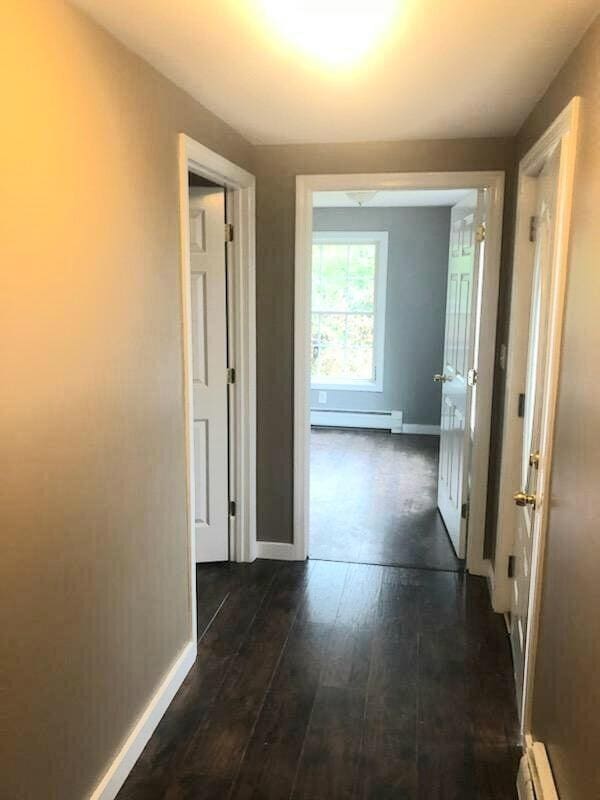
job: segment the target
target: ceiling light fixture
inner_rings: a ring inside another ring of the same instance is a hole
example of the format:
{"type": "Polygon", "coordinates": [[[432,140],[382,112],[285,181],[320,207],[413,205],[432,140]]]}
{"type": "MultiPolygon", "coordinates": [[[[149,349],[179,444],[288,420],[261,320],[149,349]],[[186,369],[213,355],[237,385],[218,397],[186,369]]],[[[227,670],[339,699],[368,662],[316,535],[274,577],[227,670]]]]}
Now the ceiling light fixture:
{"type": "Polygon", "coordinates": [[[379,44],[387,32],[400,6],[400,0],[256,0],[262,9],[268,23],[291,44],[306,54],[331,67],[344,67],[358,61],[379,44]]]}
{"type": "Polygon", "coordinates": [[[365,204],[371,202],[378,193],[377,191],[369,190],[363,191],[356,191],[346,192],[346,196],[353,202],[357,203],[358,206],[361,207],[365,204]]]}

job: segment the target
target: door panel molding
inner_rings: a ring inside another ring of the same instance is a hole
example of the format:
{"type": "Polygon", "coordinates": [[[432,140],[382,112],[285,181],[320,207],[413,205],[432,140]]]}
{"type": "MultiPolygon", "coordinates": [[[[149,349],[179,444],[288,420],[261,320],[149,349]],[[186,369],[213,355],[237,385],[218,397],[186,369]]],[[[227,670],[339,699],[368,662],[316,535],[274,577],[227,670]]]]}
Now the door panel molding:
{"type": "Polygon", "coordinates": [[[483,191],[471,190],[451,208],[451,229],[460,231],[460,245],[457,250],[453,243],[449,242],[446,317],[442,372],[446,379],[442,382],[440,451],[447,462],[438,474],[438,508],[450,540],[458,558],[464,559],[466,555],[467,533],[467,520],[463,510],[469,499],[469,461],[471,434],[469,427],[470,407],[476,391],[467,381],[467,373],[470,365],[476,368],[474,343],[475,327],[471,322],[478,309],[479,249],[483,244],[475,243],[473,234],[475,219],[485,218],[485,197],[483,191]]]}

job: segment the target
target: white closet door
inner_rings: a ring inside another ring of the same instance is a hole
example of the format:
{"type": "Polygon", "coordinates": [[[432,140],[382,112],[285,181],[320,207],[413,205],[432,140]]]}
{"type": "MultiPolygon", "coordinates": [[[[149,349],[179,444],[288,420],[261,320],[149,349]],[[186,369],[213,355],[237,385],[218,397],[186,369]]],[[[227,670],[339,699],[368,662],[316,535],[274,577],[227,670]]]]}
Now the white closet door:
{"type": "Polygon", "coordinates": [[[190,237],[193,399],[196,561],[224,561],[229,559],[227,357],[225,206],[224,188],[215,187],[190,187],[190,237]]]}

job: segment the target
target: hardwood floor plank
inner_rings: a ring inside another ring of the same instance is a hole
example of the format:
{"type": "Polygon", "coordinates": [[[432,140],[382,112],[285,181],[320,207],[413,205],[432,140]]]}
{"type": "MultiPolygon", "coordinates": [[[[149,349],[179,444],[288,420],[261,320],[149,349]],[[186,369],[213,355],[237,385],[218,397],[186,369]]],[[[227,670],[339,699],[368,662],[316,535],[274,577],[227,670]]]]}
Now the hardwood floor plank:
{"type": "Polygon", "coordinates": [[[231,795],[232,800],[280,800],[291,797],[296,771],[312,710],[317,687],[315,683],[314,690],[274,692],[268,694],[251,739],[231,795]]]}
{"type": "Polygon", "coordinates": [[[355,627],[350,625],[342,626],[336,625],[329,636],[320,679],[321,685],[340,688],[357,689],[366,688],[370,668],[374,631],[373,627],[355,627]]]}
{"type": "Polygon", "coordinates": [[[200,800],[222,800],[228,796],[231,788],[231,783],[230,781],[206,775],[196,775],[192,776],[184,776],[177,779],[170,787],[165,795],[154,795],[155,800],[200,800]]]}
{"type": "Polygon", "coordinates": [[[378,616],[378,611],[384,572],[384,568],[379,566],[366,564],[349,564],[344,587],[340,600],[335,621],[337,626],[360,628],[374,624],[378,616]]]}
{"type": "Polygon", "coordinates": [[[354,796],[357,800],[411,800],[416,797],[417,781],[417,741],[416,737],[417,715],[416,693],[414,687],[406,686],[403,691],[396,689],[392,695],[368,693],[359,775],[354,796]]]}
{"type": "Polygon", "coordinates": [[[359,690],[320,686],[316,696],[299,764],[292,796],[293,800],[320,800],[325,797],[331,800],[350,800],[354,794],[360,756],[364,712],[365,690],[359,690]]]}
{"type": "Polygon", "coordinates": [[[227,596],[232,586],[236,582],[235,571],[230,564],[197,564],[196,569],[197,604],[197,621],[198,637],[201,638],[206,628],[227,596]]]}
{"type": "Polygon", "coordinates": [[[312,564],[307,591],[304,602],[297,617],[301,623],[333,623],[336,619],[349,568],[348,564],[335,562],[317,561],[312,564]]]}
{"type": "Polygon", "coordinates": [[[272,681],[271,692],[305,692],[316,691],[320,678],[326,646],[331,635],[331,626],[318,623],[304,623],[297,619],[290,633],[272,681]]]}
{"type": "MultiPolygon", "coordinates": [[[[477,795],[478,788],[473,777],[474,772],[473,751],[470,742],[461,741],[457,743],[439,742],[424,742],[419,745],[417,763],[417,800],[476,800],[489,799],[486,794],[477,795]]],[[[509,796],[504,800],[513,800],[514,794],[509,796]]]]}

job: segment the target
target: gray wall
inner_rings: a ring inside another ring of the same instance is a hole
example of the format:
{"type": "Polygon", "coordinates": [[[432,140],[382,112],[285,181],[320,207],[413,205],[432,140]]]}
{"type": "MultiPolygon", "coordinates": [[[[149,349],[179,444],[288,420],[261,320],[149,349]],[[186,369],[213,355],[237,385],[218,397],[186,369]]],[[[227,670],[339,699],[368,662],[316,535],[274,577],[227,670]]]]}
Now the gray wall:
{"type": "Polygon", "coordinates": [[[561,799],[582,800],[600,797],[600,769],[597,762],[600,749],[600,569],[600,410],[597,369],[600,346],[600,93],[600,16],[557,76],[524,125],[518,137],[519,155],[523,155],[575,94],[583,97],[583,108],[574,195],[565,321],[558,404],[542,609],[533,703],[533,734],[546,744],[561,799]]]}
{"type": "Polygon", "coordinates": [[[405,423],[438,425],[440,420],[441,388],[432,381],[432,375],[442,368],[450,215],[450,208],[316,208],[313,214],[313,226],[315,231],[385,231],[389,232],[383,392],[327,390],[327,404],[318,404],[318,391],[311,391],[312,408],[338,408],[358,410],[403,410],[405,423]]]}
{"type": "Polygon", "coordinates": [[[71,7],[56,0],[8,0],[2,4],[0,92],[4,103],[0,136],[3,292],[0,316],[2,531],[0,626],[2,631],[2,729],[12,733],[2,737],[2,796],[14,800],[77,800],[88,796],[191,633],[181,346],[177,132],[183,131],[252,170],[252,149],[240,136],[71,7]]]}
{"type": "MultiPolygon", "coordinates": [[[[254,149],[257,184],[257,397],[258,432],[257,445],[258,537],[263,540],[292,542],[293,456],[293,353],[295,176],[299,174],[423,171],[482,170],[504,170],[507,174],[507,197],[510,202],[514,164],[514,139],[471,139],[466,140],[389,142],[353,144],[295,145],[258,146],[254,149]]],[[[492,436],[492,458],[498,463],[496,443],[500,441],[503,381],[504,374],[498,369],[494,378],[500,400],[495,403],[492,436]]],[[[508,293],[506,277],[510,275],[510,261],[504,253],[500,302],[504,306],[508,293]]],[[[504,241],[511,243],[511,217],[504,229],[504,241]]],[[[500,311],[500,337],[504,337],[505,315],[500,311]]]]}

